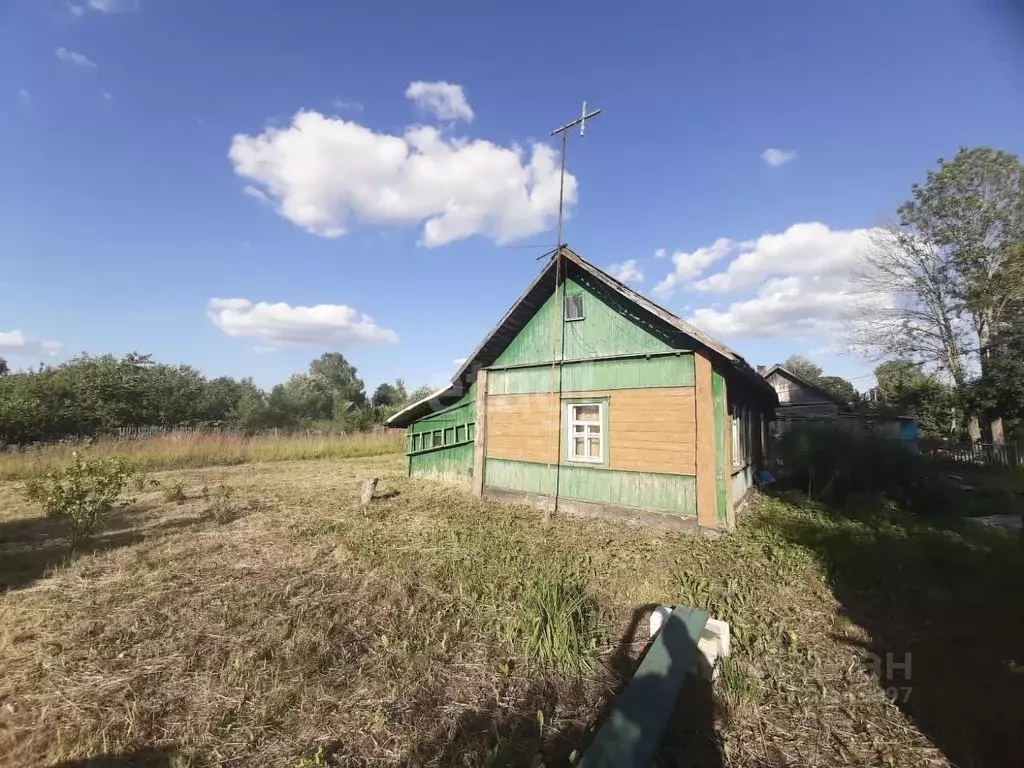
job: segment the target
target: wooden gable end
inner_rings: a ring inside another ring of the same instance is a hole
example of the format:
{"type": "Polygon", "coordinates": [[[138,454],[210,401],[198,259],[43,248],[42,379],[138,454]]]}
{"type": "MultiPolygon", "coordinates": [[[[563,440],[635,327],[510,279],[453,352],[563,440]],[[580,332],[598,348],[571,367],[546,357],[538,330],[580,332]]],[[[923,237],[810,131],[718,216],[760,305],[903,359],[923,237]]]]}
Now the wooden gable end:
{"type": "MultiPolygon", "coordinates": [[[[612,306],[596,293],[570,278],[564,283],[565,294],[582,294],[583,318],[564,322],[564,360],[578,360],[634,354],[669,352],[673,347],[636,323],[629,317],[612,306]]],[[[549,296],[494,362],[494,366],[532,365],[552,362],[552,352],[559,358],[562,344],[557,340],[559,322],[556,316],[555,296],[549,296]]],[[[558,291],[559,300],[564,292],[558,291]]]]}

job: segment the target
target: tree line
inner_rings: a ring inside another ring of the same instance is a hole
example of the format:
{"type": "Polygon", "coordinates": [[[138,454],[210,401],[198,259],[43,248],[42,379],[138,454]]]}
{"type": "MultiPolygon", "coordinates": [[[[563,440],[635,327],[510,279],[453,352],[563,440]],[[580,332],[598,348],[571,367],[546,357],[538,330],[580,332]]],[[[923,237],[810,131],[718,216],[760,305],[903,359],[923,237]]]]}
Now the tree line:
{"type": "Polygon", "coordinates": [[[381,384],[369,398],[356,369],[339,353],[331,352],[312,361],[307,372],[296,374],[267,391],[255,385],[251,378],[220,377],[208,379],[195,367],[154,362],[151,355],[133,353],[121,357],[81,355],[61,364],[23,372],[11,372],[6,362],[0,357],[0,445],[56,440],[69,436],[97,436],[115,433],[122,427],[145,426],[227,428],[253,433],[272,428],[356,431],[371,428],[408,403],[429,395],[433,390],[426,385],[407,393],[403,380],[381,384]]]}

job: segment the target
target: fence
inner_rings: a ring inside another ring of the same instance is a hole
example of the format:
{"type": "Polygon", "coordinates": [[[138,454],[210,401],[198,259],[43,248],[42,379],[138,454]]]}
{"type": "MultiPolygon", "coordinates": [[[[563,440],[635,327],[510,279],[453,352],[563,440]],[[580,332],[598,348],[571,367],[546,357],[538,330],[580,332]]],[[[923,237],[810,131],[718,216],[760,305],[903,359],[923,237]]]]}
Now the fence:
{"type": "Polygon", "coordinates": [[[211,435],[235,436],[239,438],[305,436],[340,437],[352,434],[376,434],[405,435],[405,430],[388,428],[376,424],[371,430],[346,432],[342,430],[268,428],[254,433],[227,427],[189,427],[137,426],[121,427],[114,433],[92,436],[68,435],[60,439],[48,441],[38,441],[21,445],[14,444],[6,445],[0,442],[0,453],[29,451],[44,448],[49,445],[75,445],[111,441],[131,441],[165,437],[174,440],[183,440],[211,435]]]}
{"type": "Polygon", "coordinates": [[[1001,467],[1024,467],[1024,454],[1020,444],[964,443],[955,443],[937,442],[935,443],[921,443],[920,448],[921,453],[932,458],[960,464],[1001,467]]]}

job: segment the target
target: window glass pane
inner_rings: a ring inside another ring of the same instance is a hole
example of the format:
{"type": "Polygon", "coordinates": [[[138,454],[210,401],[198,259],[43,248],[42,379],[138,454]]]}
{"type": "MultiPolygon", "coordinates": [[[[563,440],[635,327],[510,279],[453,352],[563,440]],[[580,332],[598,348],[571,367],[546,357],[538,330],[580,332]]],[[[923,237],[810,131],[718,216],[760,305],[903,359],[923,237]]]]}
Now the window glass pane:
{"type": "Polygon", "coordinates": [[[592,436],[589,440],[589,457],[594,458],[600,458],[601,454],[600,439],[592,436]]]}
{"type": "Polygon", "coordinates": [[[581,437],[576,437],[574,443],[573,456],[584,456],[584,446],[585,440],[581,437]]]}
{"type": "Polygon", "coordinates": [[[574,434],[581,435],[585,432],[586,426],[582,424],[577,424],[573,426],[574,434]]]}
{"type": "Polygon", "coordinates": [[[580,294],[567,294],[565,297],[565,316],[567,320],[583,319],[583,296],[580,294]]]}
{"type": "Polygon", "coordinates": [[[600,435],[601,429],[600,423],[593,425],[588,425],[589,434],[594,435],[600,435]]]}
{"type": "Polygon", "coordinates": [[[577,405],[573,406],[573,417],[575,421],[590,422],[598,423],[600,419],[600,406],[597,404],[588,404],[584,405],[577,405]]]}

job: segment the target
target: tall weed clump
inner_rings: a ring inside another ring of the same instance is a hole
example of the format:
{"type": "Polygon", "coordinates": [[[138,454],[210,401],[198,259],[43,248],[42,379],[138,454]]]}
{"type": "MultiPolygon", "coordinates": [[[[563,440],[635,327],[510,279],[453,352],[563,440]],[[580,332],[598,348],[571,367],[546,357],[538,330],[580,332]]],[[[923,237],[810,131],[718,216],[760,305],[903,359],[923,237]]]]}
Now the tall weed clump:
{"type": "Polygon", "coordinates": [[[594,606],[579,578],[557,576],[538,579],[529,585],[518,612],[518,620],[527,659],[539,666],[578,675],[592,669],[595,644],[594,621],[594,606]]]}
{"type": "Polygon", "coordinates": [[[92,458],[87,456],[85,451],[74,451],[68,465],[50,470],[43,475],[29,480],[25,483],[24,496],[30,501],[40,504],[48,516],[66,519],[68,524],[70,542],[72,550],[91,536],[104,515],[112,510],[135,470],[129,463],[119,458],[92,458]]]}
{"type": "Polygon", "coordinates": [[[791,426],[780,438],[777,452],[781,479],[813,499],[842,503],[856,495],[868,494],[885,496],[907,511],[922,513],[942,513],[952,511],[958,499],[950,483],[930,460],[915,453],[897,441],[875,436],[859,436],[828,425],[791,426]]]}

